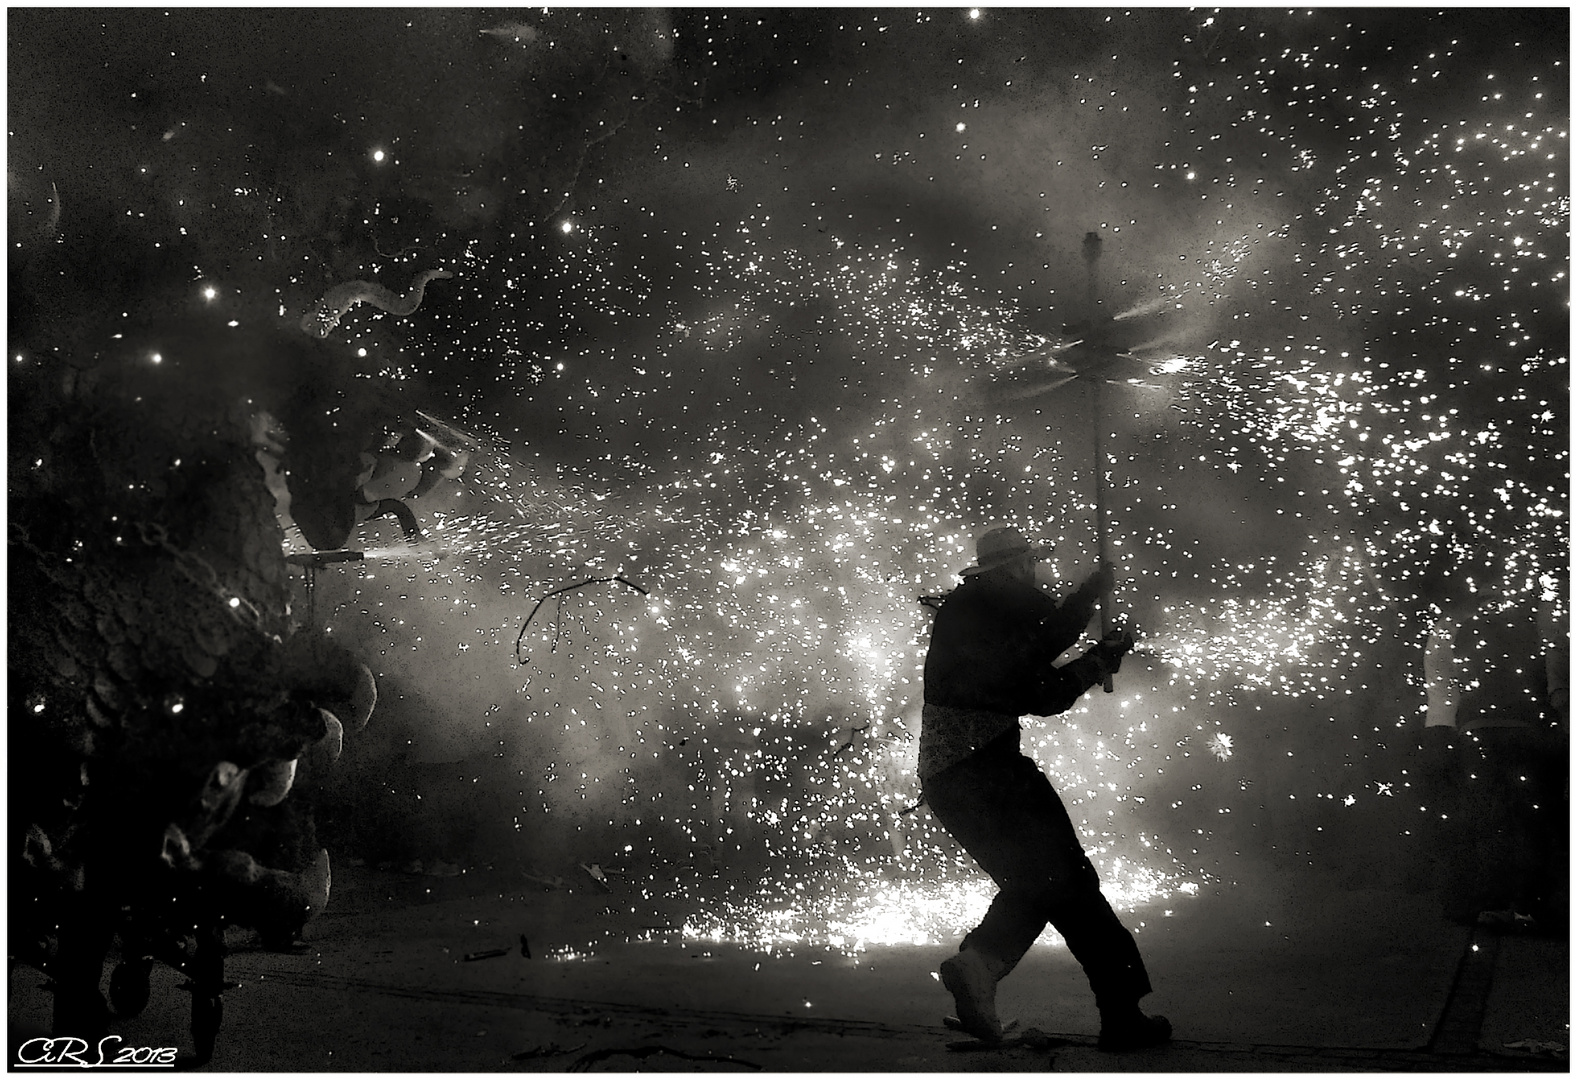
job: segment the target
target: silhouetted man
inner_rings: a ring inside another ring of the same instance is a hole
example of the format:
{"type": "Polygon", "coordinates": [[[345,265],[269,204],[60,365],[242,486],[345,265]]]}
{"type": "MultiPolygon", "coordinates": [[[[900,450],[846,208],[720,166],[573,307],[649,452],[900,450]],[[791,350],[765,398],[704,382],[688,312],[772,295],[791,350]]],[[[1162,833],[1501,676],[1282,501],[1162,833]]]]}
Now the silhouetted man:
{"type": "Polygon", "coordinates": [[[991,528],[977,540],[977,563],[963,571],[964,583],[944,600],[937,613],[926,660],[919,769],[924,797],[935,816],[1001,888],[984,919],[939,970],[965,1031],[987,1041],[1002,1038],[995,1007],[996,984],[1014,968],[1049,922],[1062,935],[1089,978],[1102,1017],[1099,1047],[1119,1052],[1161,1044],[1171,1037],[1169,1021],[1141,1013],[1138,1001],[1152,989],[1135,942],[1100,891],[1099,880],[1061,800],[1033,760],[1020,752],[1020,716],[1064,713],[1090,688],[1116,671],[1134,639],[1116,630],[1072,662],[1057,668],[1053,662],[1078,641],[1113,573],[1104,565],[1060,605],[1035,585],[1035,564],[1042,555],[1014,527],[991,528]]]}

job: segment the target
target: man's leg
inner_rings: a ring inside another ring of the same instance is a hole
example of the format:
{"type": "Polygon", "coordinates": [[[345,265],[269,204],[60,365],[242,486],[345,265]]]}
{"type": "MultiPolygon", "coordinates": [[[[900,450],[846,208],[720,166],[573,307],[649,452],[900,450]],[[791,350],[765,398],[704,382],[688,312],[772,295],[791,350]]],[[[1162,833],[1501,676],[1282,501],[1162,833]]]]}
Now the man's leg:
{"type": "Polygon", "coordinates": [[[1042,860],[1045,832],[1034,808],[1039,793],[1017,761],[1027,764],[1036,779],[1045,780],[1018,751],[1018,733],[1014,731],[927,782],[924,793],[934,815],[998,885],[1000,890],[981,923],[964,938],[957,955],[942,963],[940,973],[944,985],[953,996],[963,1028],[980,1039],[999,1039],[1001,1030],[995,1009],[995,985],[1014,968],[1048,923],[1051,894],[1035,865],[1042,860]]]}
{"type": "Polygon", "coordinates": [[[926,801],[936,817],[1001,889],[981,923],[966,936],[963,947],[982,950],[1011,971],[1049,922],[1052,890],[1049,886],[1046,849],[1051,837],[1045,823],[1044,807],[1036,808],[1042,793],[1014,762],[1014,758],[1034,766],[1019,754],[1014,740],[1004,750],[995,744],[949,769],[926,786],[926,801]]]}
{"type": "Polygon", "coordinates": [[[1052,885],[1046,909],[1048,919],[1064,938],[1072,954],[1086,973],[1102,1018],[1099,1046],[1105,1051],[1124,1051],[1152,1047],[1170,1039],[1171,1025],[1164,1017],[1148,1017],[1139,1009],[1139,1001],[1153,989],[1132,933],[1123,925],[1101,891],[1098,874],[1088,858],[1062,802],[1034,762],[1024,758],[1025,787],[1042,789],[1044,793],[1035,800],[1035,819],[1049,841],[1045,856],[1049,865],[1046,881],[1052,885]]]}
{"type": "Polygon", "coordinates": [[[981,924],[965,938],[960,954],[978,953],[998,979],[1010,971],[1050,921],[1059,930],[1086,973],[1103,1013],[1103,1044],[1149,1037],[1148,1045],[1165,1037],[1152,1025],[1143,1024],[1137,1002],[1152,989],[1136,944],[1100,891],[1098,875],[1089,861],[1062,802],[1034,762],[1018,751],[1016,734],[993,744],[941,775],[927,787],[927,801],[940,821],[1002,889],[981,924]]]}
{"type": "MultiPolygon", "coordinates": [[[[1044,905],[988,868],[1001,889],[980,925],[966,936],[957,954],[943,962],[939,971],[945,988],[953,995],[958,1016],[965,1030],[983,1040],[1000,1039],[1002,1029],[995,1010],[995,985],[1013,968],[1047,923],[1044,905]]],[[[1004,797],[999,774],[1003,766],[997,755],[975,755],[926,782],[924,794],[934,816],[983,867],[1008,863],[1011,857],[996,853],[1003,836],[1017,828],[1012,822],[1012,800],[1004,797]]]]}

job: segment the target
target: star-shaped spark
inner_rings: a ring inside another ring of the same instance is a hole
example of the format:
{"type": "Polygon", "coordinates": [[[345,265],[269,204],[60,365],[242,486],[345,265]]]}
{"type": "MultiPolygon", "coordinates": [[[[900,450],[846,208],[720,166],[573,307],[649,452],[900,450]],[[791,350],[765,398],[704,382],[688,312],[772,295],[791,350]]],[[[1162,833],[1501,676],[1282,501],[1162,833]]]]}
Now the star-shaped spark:
{"type": "Polygon", "coordinates": [[[726,185],[728,190],[733,191],[737,191],[739,188],[740,182],[738,178],[730,174],[726,179],[726,185]]]}
{"type": "Polygon", "coordinates": [[[1377,789],[1377,795],[1382,795],[1388,797],[1395,797],[1392,789],[1394,786],[1394,782],[1379,782],[1375,782],[1377,789]]]}

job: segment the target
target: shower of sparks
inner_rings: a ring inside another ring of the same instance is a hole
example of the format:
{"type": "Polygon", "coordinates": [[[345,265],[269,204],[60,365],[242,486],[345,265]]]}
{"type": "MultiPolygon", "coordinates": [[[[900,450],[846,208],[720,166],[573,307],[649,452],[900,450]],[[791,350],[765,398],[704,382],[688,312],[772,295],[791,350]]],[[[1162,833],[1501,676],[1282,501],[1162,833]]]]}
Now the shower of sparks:
{"type": "MultiPolygon", "coordinates": [[[[581,647],[563,650],[556,672],[528,672],[517,691],[514,721],[559,730],[566,769],[524,800],[547,814],[592,801],[628,827],[675,826],[697,849],[742,847],[734,831],[759,833],[770,857],[815,866],[810,878],[768,879],[757,892],[690,915],[687,935],[761,945],[952,940],[981,913],[991,889],[957,864],[968,888],[888,881],[877,872],[890,858],[938,858],[934,826],[907,829],[895,811],[919,798],[911,759],[927,620],[915,597],[951,587],[978,525],[999,513],[1058,540],[1056,570],[1071,578],[1092,561],[1086,461],[1054,436],[1062,414],[995,412],[981,396],[989,372],[1049,342],[1021,328],[1012,300],[991,298],[962,260],[937,266],[849,233],[807,246],[798,225],[760,208],[705,235],[668,235],[673,249],[702,256],[697,299],[654,323],[646,310],[652,257],[619,241],[618,217],[649,221],[654,212],[638,205],[582,216],[580,244],[563,253],[557,295],[628,325],[627,343],[537,346],[565,434],[608,445],[607,469],[634,482],[609,531],[566,528],[594,508],[583,495],[543,515],[539,498],[493,535],[476,514],[443,528],[519,575],[510,595],[560,580],[525,558],[557,539],[558,574],[588,563],[610,572],[636,558],[654,590],[648,605],[579,596],[564,603],[581,647]],[[813,800],[787,774],[808,765],[794,747],[799,729],[848,730],[859,752],[823,758],[813,800]],[[641,786],[639,761],[691,753],[697,781],[690,800],[641,786]],[[651,429],[628,449],[605,433],[676,414],[688,435],[651,429]],[[817,364],[823,350],[848,357],[842,369],[817,364]],[[863,853],[817,859],[826,844],[863,853]],[[803,393],[803,416],[784,405],[803,393]]],[[[1560,400],[1501,387],[1560,383],[1566,361],[1527,304],[1489,298],[1561,288],[1565,186],[1542,177],[1565,132],[1487,105],[1476,122],[1397,116],[1355,133],[1344,158],[1307,159],[1262,99],[1240,117],[1324,186],[1310,208],[1323,236],[1275,216],[1213,241],[1130,315],[1202,305],[1223,337],[1194,358],[1169,362],[1176,399],[1130,402],[1113,528],[1122,589],[1143,630],[1149,702],[1085,702],[1072,723],[1037,736],[1046,762],[1096,849],[1124,800],[1143,797],[1147,781],[1103,758],[1081,726],[1121,732],[1130,716],[1173,732],[1228,684],[1318,700],[1368,687],[1365,661],[1412,599],[1408,574],[1450,538],[1475,534],[1501,564],[1488,571],[1512,604],[1553,568],[1540,541],[1565,512],[1560,488],[1496,466],[1520,454],[1565,462],[1560,400]],[[1178,535],[1180,492],[1227,471],[1226,493],[1309,523],[1305,551],[1221,562],[1178,535]],[[1340,324],[1370,319],[1399,328],[1361,354],[1340,347],[1340,324]],[[1270,295],[1266,334],[1232,305],[1270,295]],[[1506,409],[1483,409],[1490,386],[1506,409]]],[[[476,623],[457,644],[481,657],[475,715],[505,674],[503,621],[483,626],[467,559],[407,596],[447,599],[476,623]]],[[[1188,856],[1113,838],[1102,869],[1120,904],[1165,898],[1188,856]],[[1145,859],[1114,879],[1111,862],[1145,859]]],[[[1226,169],[1226,209],[1261,214],[1267,162],[1252,181],[1226,169]]],[[[1193,90],[1189,116],[1244,88],[1247,73],[1193,90]]],[[[1292,81],[1336,78],[1339,65],[1284,56],[1292,81]]],[[[1156,755],[1131,728],[1118,739],[1138,763],[1156,755]]],[[[1232,737],[1216,732],[1204,745],[1221,762],[1233,757],[1232,737]]],[[[419,617],[425,645],[446,640],[428,610],[419,617]]],[[[1360,106],[1379,120],[1383,87],[1360,106]]]]}
{"type": "MultiPolygon", "coordinates": [[[[1087,697],[1066,717],[1026,724],[1026,744],[1056,781],[1118,907],[1135,909],[1199,887],[1199,834],[1168,835],[1166,812],[1210,797],[1180,789],[1194,746],[1247,770],[1265,700],[1298,700],[1329,717],[1344,699],[1379,684],[1384,649],[1398,647],[1422,699],[1421,654],[1438,580],[1469,581],[1481,621],[1506,623],[1563,602],[1567,519],[1567,151],[1562,66],[1472,71],[1456,41],[1403,40],[1411,61],[1376,75],[1351,56],[1344,10],[1285,14],[1297,46],[1267,46],[1271,12],[1207,23],[1213,53],[1195,43],[1163,74],[1174,133],[1100,198],[1111,252],[1144,251],[1153,262],[1127,278],[1121,319],[1177,316],[1195,342],[1155,361],[1166,385],[1114,390],[1106,423],[1108,463],[1091,462],[1081,396],[991,405],[990,382],[1060,344],[1030,324],[1037,304],[1073,305],[1075,272],[992,277],[968,253],[927,253],[904,221],[861,230],[832,191],[768,196],[755,168],[716,169],[730,195],[678,221],[629,182],[545,225],[557,256],[546,279],[531,279],[523,255],[465,253],[446,305],[431,301],[393,349],[389,320],[351,313],[339,331],[398,383],[448,367],[491,372],[498,388],[454,404],[451,418],[486,443],[461,481],[420,501],[425,540],[407,546],[387,519],[362,528],[367,560],[317,572],[319,620],[372,658],[375,669],[442,698],[442,715],[424,735],[438,751],[495,750],[515,764],[509,810],[605,831],[645,851],[686,850],[700,864],[777,866],[748,892],[696,902],[685,936],[771,947],[814,941],[855,952],[874,943],[951,941],[983,912],[992,889],[922,810],[914,767],[928,612],[916,599],[953,588],[981,526],[1006,519],[1057,544],[1048,570],[1068,584],[1094,564],[1092,470],[1107,468],[1118,601],[1142,635],[1113,695],[1087,697]],[[579,577],[622,573],[641,579],[651,595],[573,593],[527,634],[533,665],[513,664],[514,636],[534,597],[579,577]],[[1167,241],[1167,216],[1185,203],[1199,230],[1167,241]],[[1239,736],[1206,735],[1228,708],[1239,736]]],[[[942,171],[1018,121],[1011,85],[966,93],[969,121],[938,121],[923,142],[873,148],[882,167],[942,171]]],[[[1127,57],[1075,75],[1070,130],[1120,123],[1127,57]]],[[[1417,714],[1351,725],[1370,771],[1393,770],[1382,741],[1417,714]]],[[[1505,645],[1488,632],[1464,643],[1459,661],[1471,673],[1506,662],[1505,645]]],[[[803,140],[807,121],[776,115],[745,119],[779,140],[803,140]]],[[[1374,807],[1404,781],[1386,772],[1341,801],[1374,807]]],[[[1055,191],[1040,194],[1047,229],[1065,227],[1055,191]]],[[[1106,141],[1078,153],[1099,163],[1106,141]]]]}

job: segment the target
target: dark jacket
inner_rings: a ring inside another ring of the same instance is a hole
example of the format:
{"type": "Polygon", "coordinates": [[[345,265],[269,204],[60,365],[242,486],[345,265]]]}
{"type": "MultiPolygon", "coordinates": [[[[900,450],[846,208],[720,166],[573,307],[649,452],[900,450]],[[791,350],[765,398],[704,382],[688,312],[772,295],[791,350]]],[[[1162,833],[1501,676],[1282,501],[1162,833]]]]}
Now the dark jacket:
{"type": "Polygon", "coordinates": [[[1053,662],[1077,642],[1093,615],[1100,596],[1092,581],[1087,581],[1060,604],[1035,586],[970,577],[944,600],[936,616],[924,667],[924,701],[929,704],[1013,715],[1054,715],[1066,711],[1103,675],[1101,666],[1086,656],[1056,668],[1053,662]]]}

